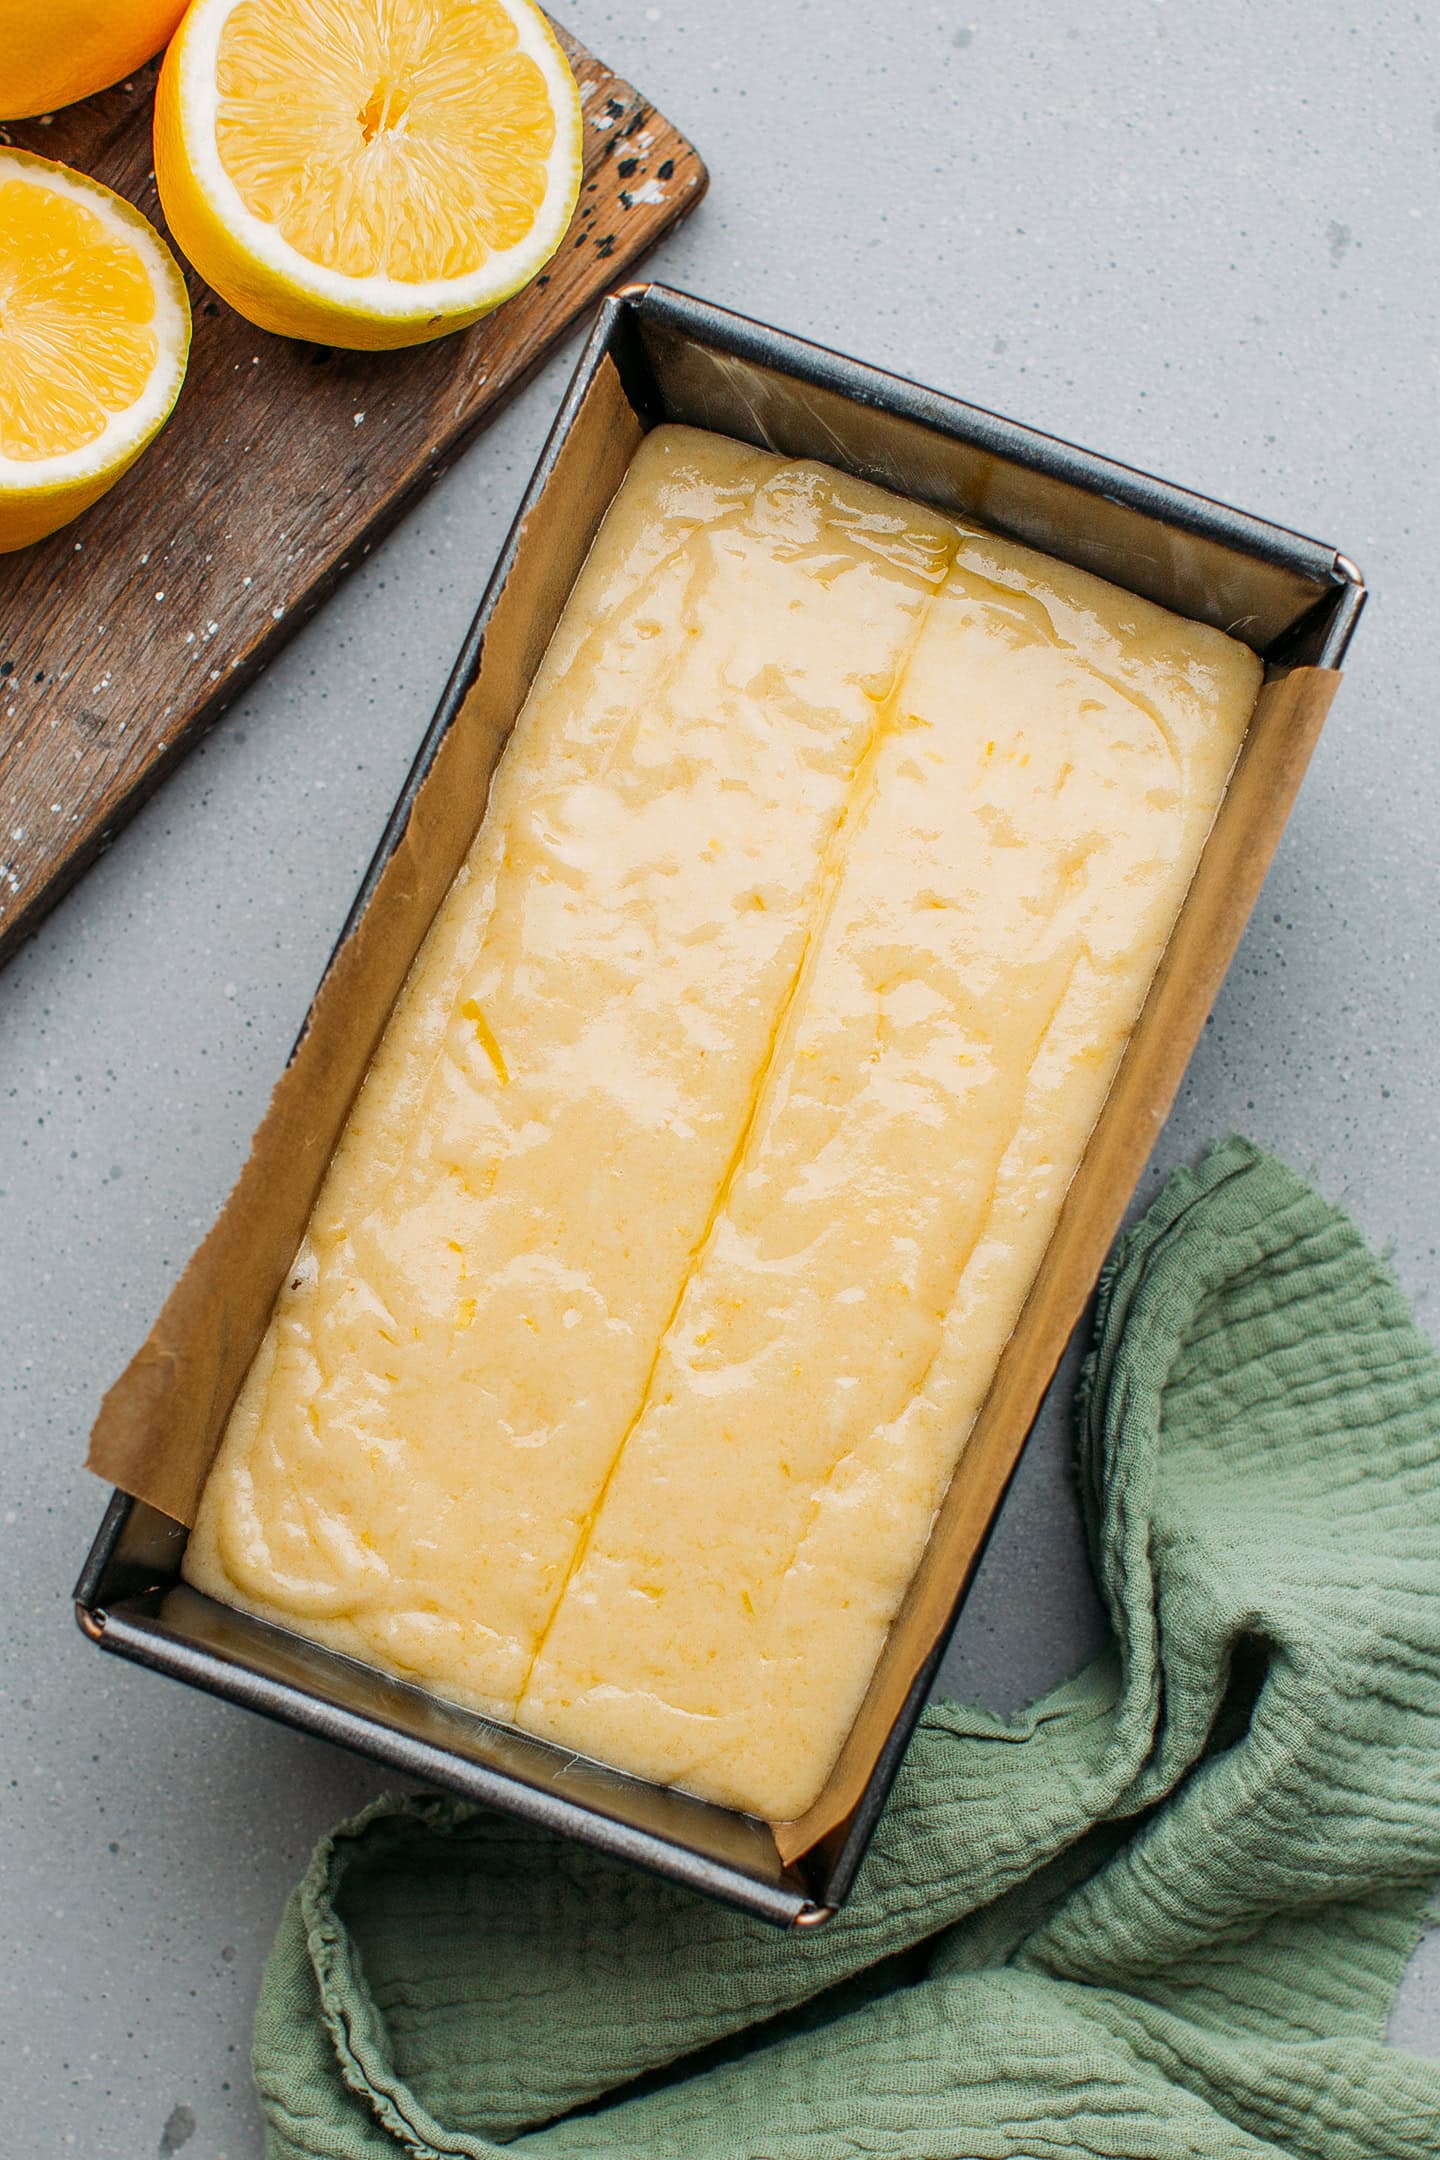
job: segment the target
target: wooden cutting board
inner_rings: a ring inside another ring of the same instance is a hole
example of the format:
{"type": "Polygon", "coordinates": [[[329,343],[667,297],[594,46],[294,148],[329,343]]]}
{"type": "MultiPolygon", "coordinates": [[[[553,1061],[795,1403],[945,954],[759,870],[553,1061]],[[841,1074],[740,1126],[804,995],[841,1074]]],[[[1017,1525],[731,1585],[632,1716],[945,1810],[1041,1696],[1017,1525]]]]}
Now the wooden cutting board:
{"type": "MultiPolygon", "coordinates": [[[[43,543],[0,558],[0,961],[4,961],[178,760],[424,487],[438,476],[570,326],[702,197],[708,175],[691,145],[631,87],[562,30],[584,103],[585,175],[573,227],[544,275],[475,328],[433,344],[387,354],[352,354],[276,339],[249,326],[188,272],[195,333],[186,383],[171,423],[130,473],[83,517],[43,543]]],[[[83,169],[118,189],[164,229],[149,165],[154,64],[130,82],[53,117],[0,128],[0,138],[83,169]]]]}

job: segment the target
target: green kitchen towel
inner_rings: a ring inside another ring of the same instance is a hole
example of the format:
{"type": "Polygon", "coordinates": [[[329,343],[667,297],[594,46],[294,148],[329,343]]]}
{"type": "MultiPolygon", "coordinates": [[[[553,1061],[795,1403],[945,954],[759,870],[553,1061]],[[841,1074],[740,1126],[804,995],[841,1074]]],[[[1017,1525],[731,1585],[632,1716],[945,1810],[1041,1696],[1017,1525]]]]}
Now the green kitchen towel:
{"type": "Polygon", "coordinates": [[[287,1910],[262,1988],[254,2056],[273,2160],[476,2159],[503,2146],[539,2160],[1050,2160],[1313,2154],[1317,2160],[1440,2155],[1440,2066],[1384,2046],[1386,2010],[1440,1872],[1440,1371],[1389,1273],[1342,1216],[1281,1164],[1234,1140],[1171,1183],[1115,1251],[1103,1282],[1078,1417],[1081,1477],[1094,1559],[1115,1636],[1111,1652],[1011,1724],[945,1704],[926,1714],[850,1904],[818,1933],[790,1936],[450,1799],[385,1798],[325,1840],[287,1910]]]}

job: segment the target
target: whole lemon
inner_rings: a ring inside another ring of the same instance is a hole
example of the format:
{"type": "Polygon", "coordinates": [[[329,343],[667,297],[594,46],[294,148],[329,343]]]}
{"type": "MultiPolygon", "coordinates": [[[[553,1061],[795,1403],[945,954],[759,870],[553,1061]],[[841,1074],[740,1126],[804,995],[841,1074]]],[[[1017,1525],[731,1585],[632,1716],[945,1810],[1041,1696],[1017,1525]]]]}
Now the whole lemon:
{"type": "Polygon", "coordinates": [[[167,44],[185,10],[186,0],[0,0],[0,122],[52,112],[122,79],[167,44]]]}

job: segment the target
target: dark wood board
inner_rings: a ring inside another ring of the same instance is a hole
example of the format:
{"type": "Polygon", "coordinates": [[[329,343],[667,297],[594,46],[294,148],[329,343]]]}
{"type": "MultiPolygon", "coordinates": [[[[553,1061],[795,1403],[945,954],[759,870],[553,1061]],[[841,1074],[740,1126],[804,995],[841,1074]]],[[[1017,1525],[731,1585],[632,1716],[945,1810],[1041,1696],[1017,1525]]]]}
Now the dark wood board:
{"type": "MultiPolygon", "coordinates": [[[[428,483],[435,479],[580,316],[702,197],[707,175],[693,147],[642,96],[561,30],[584,100],[585,175],[575,221],[545,274],[473,329],[425,346],[384,354],[344,353],[274,338],[245,323],[187,271],[196,328],[186,383],[171,423],[128,475],[80,519],[37,546],[0,557],[0,963],[9,956],[176,762],[428,483]]],[[[133,201],[164,230],[150,170],[154,64],[128,83],[42,122],[11,123],[0,138],[94,174],[133,201]]]]}

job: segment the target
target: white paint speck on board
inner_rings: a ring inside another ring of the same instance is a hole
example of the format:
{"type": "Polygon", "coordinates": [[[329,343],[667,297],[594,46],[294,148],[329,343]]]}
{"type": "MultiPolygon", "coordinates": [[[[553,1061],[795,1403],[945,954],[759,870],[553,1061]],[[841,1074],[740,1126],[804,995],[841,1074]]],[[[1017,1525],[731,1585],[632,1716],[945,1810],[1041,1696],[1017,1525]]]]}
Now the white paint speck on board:
{"type": "Polygon", "coordinates": [[[364,422],[366,415],[364,411],[360,411],[353,415],[353,425],[357,427],[364,422]]]}
{"type": "Polygon", "coordinates": [[[631,206],[638,204],[658,204],[666,201],[666,191],[655,179],[646,179],[640,186],[627,191],[631,206]]]}

